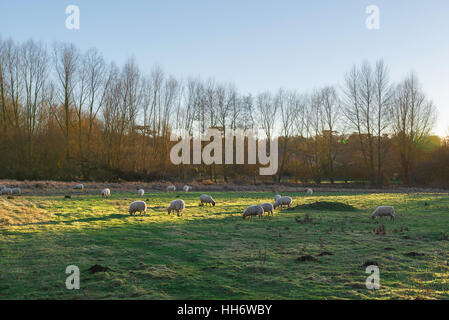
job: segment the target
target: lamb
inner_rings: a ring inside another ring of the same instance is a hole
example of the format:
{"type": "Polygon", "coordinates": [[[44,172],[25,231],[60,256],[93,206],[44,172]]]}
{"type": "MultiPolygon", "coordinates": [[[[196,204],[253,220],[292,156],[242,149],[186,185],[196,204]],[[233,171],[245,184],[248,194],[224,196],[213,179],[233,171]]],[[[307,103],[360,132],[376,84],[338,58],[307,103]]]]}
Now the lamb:
{"type": "Polygon", "coordinates": [[[204,194],[200,196],[201,205],[202,204],[210,204],[214,206],[215,206],[215,202],[213,198],[210,196],[206,194],[204,194]]]}
{"type": "Polygon", "coordinates": [[[313,190],[309,188],[309,189],[306,190],[307,197],[308,196],[314,195],[313,194],[313,190]]]}
{"type": "Polygon", "coordinates": [[[380,206],[376,208],[376,209],[371,215],[371,219],[375,219],[377,217],[382,217],[389,216],[391,221],[395,219],[395,211],[393,207],[391,206],[380,206]]]}
{"type": "Polygon", "coordinates": [[[82,184],[78,184],[74,186],[73,189],[75,189],[83,191],[84,189],[84,185],[82,184]]]}
{"type": "Polygon", "coordinates": [[[269,217],[270,213],[271,213],[272,216],[273,214],[273,204],[269,203],[264,203],[260,205],[264,210],[264,212],[268,214],[269,217]]]}
{"type": "Polygon", "coordinates": [[[274,199],[275,203],[280,197],[281,199],[281,195],[277,194],[279,195],[275,195],[274,199]]]}
{"type": "Polygon", "coordinates": [[[167,191],[168,192],[174,191],[172,192],[176,191],[176,187],[173,185],[169,185],[169,187],[168,185],[166,189],[167,191]]]}
{"type": "Polygon", "coordinates": [[[101,191],[101,195],[104,197],[109,197],[111,193],[109,188],[106,188],[101,191]]]}
{"type": "Polygon", "coordinates": [[[146,203],[143,201],[135,201],[130,204],[129,210],[129,214],[131,215],[135,215],[136,212],[139,212],[141,216],[143,211],[144,216],[145,214],[146,216],[147,207],[146,203]]]}
{"type": "Polygon", "coordinates": [[[173,200],[168,208],[167,207],[168,214],[171,214],[172,211],[176,210],[177,212],[178,217],[183,214],[183,210],[185,209],[185,204],[184,200],[180,199],[176,199],[178,200],[173,200]]]}
{"type": "Polygon", "coordinates": [[[14,195],[21,195],[21,189],[17,187],[18,188],[13,188],[11,189],[11,193],[14,195]]]}
{"type": "Polygon", "coordinates": [[[145,193],[144,189],[139,189],[138,191],[138,195],[139,197],[143,197],[144,193],[145,193]]]}
{"type": "Polygon", "coordinates": [[[10,188],[6,188],[8,187],[4,188],[5,189],[1,190],[1,194],[4,195],[12,195],[12,189],[10,188]]]}
{"type": "Polygon", "coordinates": [[[259,216],[259,220],[261,218],[264,213],[264,210],[262,206],[258,205],[253,205],[246,208],[242,215],[243,219],[244,219],[247,217],[251,217],[257,215],[259,216]]]}
{"type": "Polygon", "coordinates": [[[287,196],[282,196],[284,197],[279,198],[274,204],[273,208],[275,209],[279,206],[281,206],[281,209],[284,206],[288,206],[289,209],[292,202],[292,198],[287,196]]]}
{"type": "Polygon", "coordinates": [[[185,185],[183,188],[184,191],[186,192],[190,191],[192,187],[188,185],[185,185]]]}

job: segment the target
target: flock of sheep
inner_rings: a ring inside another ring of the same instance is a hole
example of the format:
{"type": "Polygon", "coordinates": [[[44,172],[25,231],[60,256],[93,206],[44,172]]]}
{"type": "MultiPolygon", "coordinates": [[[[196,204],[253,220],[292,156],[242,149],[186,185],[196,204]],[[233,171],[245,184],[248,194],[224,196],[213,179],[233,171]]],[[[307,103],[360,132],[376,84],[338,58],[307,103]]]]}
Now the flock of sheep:
{"type": "Polygon", "coordinates": [[[22,193],[20,188],[9,188],[4,185],[0,185],[0,195],[21,195],[21,193],[22,193]]]}
{"type": "MultiPolygon", "coordinates": [[[[292,197],[277,195],[274,198],[274,204],[268,202],[257,205],[251,205],[246,208],[242,215],[243,218],[257,216],[260,218],[264,215],[273,215],[274,210],[279,207],[283,208],[285,206],[290,207],[292,203],[292,197]]],[[[390,217],[393,221],[395,217],[395,209],[391,206],[379,206],[371,215],[372,219],[379,217],[390,217]]],[[[185,208],[185,203],[183,199],[178,199],[172,201],[167,209],[168,215],[175,211],[177,212],[177,216],[181,216],[185,208]]],[[[148,207],[144,201],[135,201],[130,204],[129,211],[129,215],[134,215],[138,212],[145,215],[148,207]]],[[[0,185],[0,195],[21,195],[21,188],[9,188],[4,185],[0,185]]],[[[210,195],[204,194],[200,196],[201,205],[210,205],[215,206],[215,201],[210,195]]],[[[109,197],[111,194],[110,188],[106,188],[101,191],[101,196],[105,197],[109,197]]],[[[84,184],[76,184],[73,189],[84,191],[84,184]]],[[[174,185],[170,185],[166,188],[167,192],[172,192],[176,191],[176,187],[174,185]]],[[[192,190],[192,186],[186,185],[183,187],[184,193],[192,190]]],[[[145,192],[142,188],[137,191],[139,197],[143,197],[145,192]]],[[[313,189],[307,189],[306,194],[310,197],[313,193],[313,189]]]]}

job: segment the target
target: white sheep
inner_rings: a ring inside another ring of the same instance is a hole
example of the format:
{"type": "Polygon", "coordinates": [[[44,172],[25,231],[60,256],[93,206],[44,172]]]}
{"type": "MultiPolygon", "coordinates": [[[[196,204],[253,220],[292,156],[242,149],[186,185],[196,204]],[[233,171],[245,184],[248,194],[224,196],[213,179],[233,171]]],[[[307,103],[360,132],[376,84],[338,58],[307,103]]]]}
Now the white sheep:
{"type": "Polygon", "coordinates": [[[201,204],[212,204],[210,205],[215,206],[215,202],[213,198],[209,195],[205,194],[202,194],[200,197],[201,204]]]}
{"type": "Polygon", "coordinates": [[[269,217],[270,213],[271,213],[272,216],[273,214],[273,204],[269,203],[264,203],[260,205],[264,210],[265,214],[266,212],[269,217]]]}
{"type": "Polygon", "coordinates": [[[0,191],[1,191],[7,187],[4,185],[0,185],[0,191]]]}
{"type": "Polygon", "coordinates": [[[192,187],[188,185],[185,185],[183,188],[184,191],[186,192],[190,191],[192,187]]]}
{"type": "Polygon", "coordinates": [[[257,215],[259,216],[259,220],[261,218],[264,213],[264,210],[262,206],[258,205],[253,205],[246,208],[242,215],[243,219],[244,219],[247,217],[251,217],[257,215]]]}
{"type": "Polygon", "coordinates": [[[185,209],[185,204],[184,200],[180,199],[176,199],[178,200],[173,200],[168,208],[167,207],[168,214],[171,214],[172,211],[176,210],[177,212],[178,217],[183,214],[183,210],[185,209]]]}
{"type": "Polygon", "coordinates": [[[375,219],[377,217],[382,217],[389,216],[391,220],[394,220],[395,218],[395,211],[393,207],[391,206],[380,206],[376,208],[376,209],[371,215],[371,219],[375,219]]]}
{"type": "Polygon", "coordinates": [[[21,189],[18,187],[14,188],[11,189],[11,194],[16,195],[21,195],[21,189]]]}
{"type": "Polygon", "coordinates": [[[136,212],[139,212],[141,216],[143,211],[144,216],[145,214],[146,216],[147,207],[146,203],[143,201],[135,201],[130,204],[129,210],[129,214],[131,215],[135,215],[136,212]]]}
{"type": "Polygon", "coordinates": [[[279,195],[275,195],[274,199],[275,203],[280,197],[281,199],[281,195],[277,194],[279,195]]]}
{"type": "Polygon", "coordinates": [[[73,189],[75,189],[83,191],[84,189],[84,185],[82,184],[78,184],[74,186],[73,189]]]}
{"type": "Polygon", "coordinates": [[[144,189],[139,189],[138,191],[138,195],[139,197],[143,197],[144,193],[145,193],[144,189]]]}
{"type": "Polygon", "coordinates": [[[101,195],[104,197],[109,197],[111,193],[109,188],[106,188],[101,191],[101,195]]]}
{"type": "Polygon", "coordinates": [[[11,195],[12,193],[12,189],[7,187],[5,188],[2,190],[1,189],[1,194],[4,195],[11,195]]]}
{"type": "Polygon", "coordinates": [[[168,187],[167,185],[167,189],[166,187],[167,192],[172,192],[176,191],[176,187],[173,185],[169,185],[168,187]]]}
{"type": "Polygon", "coordinates": [[[309,188],[306,190],[307,197],[308,196],[314,195],[313,194],[313,190],[309,188]]]}
{"type": "Polygon", "coordinates": [[[274,207],[275,210],[278,206],[281,206],[281,209],[284,206],[288,206],[288,208],[289,208],[292,202],[292,198],[287,196],[282,196],[284,197],[279,198],[275,203],[273,207],[274,207]]]}

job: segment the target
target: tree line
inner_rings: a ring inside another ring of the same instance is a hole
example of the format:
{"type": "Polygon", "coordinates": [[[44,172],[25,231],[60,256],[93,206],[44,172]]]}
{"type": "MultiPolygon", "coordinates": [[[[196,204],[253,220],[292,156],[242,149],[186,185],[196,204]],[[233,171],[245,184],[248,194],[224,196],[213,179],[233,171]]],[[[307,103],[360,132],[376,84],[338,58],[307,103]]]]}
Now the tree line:
{"type": "Polygon", "coordinates": [[[381,59],[373,64],[366,62],[354,66],[343,76],[340,84],[322,87],[309,92],[280,89],[275,92],[265,91],[255,95],[240,93],[234,85],[196,78],[181,79],[165,74],[161,67],[156,66],[147,74],[143,73],[134,59],[129,59],[121,66],[107,62],[95,48],[82,52],[70,43],[56,43],[50,47],[32,40],[22,43],[0,37],[0,176],[4,178],[25,179],[90,180],[113,181],[122,180],[179,180],[206,179],[214,181],[291,181],[307,183],[364,181],[379,185],[393,183],[448,186],[449,144],[447,138],[431,136],[436,117],[435,106],[423,90],[416,74],[410,73],[397,83],[390,80],[388,66],[381,59]],[[171,146],[170,133],[181,128],[195,136],[209,128],[219,128],[226,135],[226,130],[252,129],[262,138],[279,137],[279,169],[274,177],[259,177],[255,165],[172,165],[169,157],[171,146]]]}

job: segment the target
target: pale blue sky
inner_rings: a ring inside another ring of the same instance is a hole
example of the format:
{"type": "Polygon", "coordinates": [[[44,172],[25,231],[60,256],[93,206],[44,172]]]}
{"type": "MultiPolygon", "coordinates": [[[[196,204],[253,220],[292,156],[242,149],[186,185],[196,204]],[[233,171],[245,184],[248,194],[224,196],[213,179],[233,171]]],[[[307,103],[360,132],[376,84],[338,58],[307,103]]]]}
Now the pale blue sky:
{"type": "Polygon", "coordinates": [[[250,92],[255,94],[265,90],[275,91],[280,87],[305,91],[328,84],[341,84],[345,73],[353,64],[383,58],[390,67],[392,80],[399,81],[412,69],[417,73],[425,90],[439,108],[439,116],[437,134],[449,135],[449,0],[369,0],[266,1],[260,0],[213,0],[107,1],[99,0],[63,1],[59,0],[21,1],[0,0],[0,35],[22,41],[32,38],[43,41],[50,45],[56,40],[72,42],[83,50],[93,47],[98,48],[108,61],[115,61],[120,64],[130,57],[135,57],[140,66],[148,73],[156,62],[167,72],[183,78],[190,76],[213,77],[220,82],[233,82],[242,93],[250,92]],[[78,5],[81,12],[81,30],[72,31],[65,28],[65,7],[70,4],[78,5]],[[365,8],[369,5],[377,5],[380,9],[380,31],[365,29],[365,8]]]}

